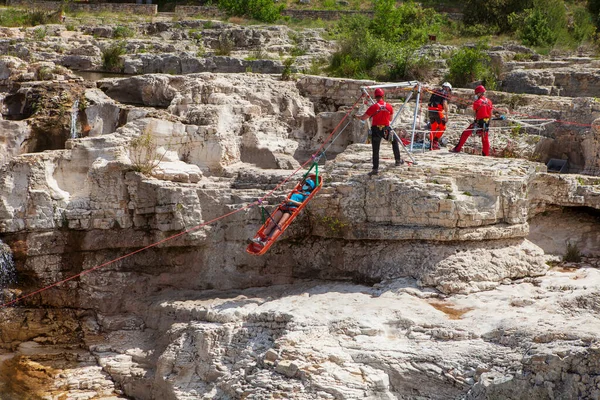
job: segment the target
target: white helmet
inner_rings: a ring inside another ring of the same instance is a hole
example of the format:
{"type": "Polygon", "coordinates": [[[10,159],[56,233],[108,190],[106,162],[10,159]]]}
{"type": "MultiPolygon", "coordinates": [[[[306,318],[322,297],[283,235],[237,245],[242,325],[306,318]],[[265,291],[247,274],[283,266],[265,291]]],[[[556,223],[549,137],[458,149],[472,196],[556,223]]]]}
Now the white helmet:
{"type": "Polygon", "coordinates": [[[442,87],[446,87],[450,89],[451,91],[452,89],[452,85],[448,82],[444,82],[442,85],[442,87]]]}

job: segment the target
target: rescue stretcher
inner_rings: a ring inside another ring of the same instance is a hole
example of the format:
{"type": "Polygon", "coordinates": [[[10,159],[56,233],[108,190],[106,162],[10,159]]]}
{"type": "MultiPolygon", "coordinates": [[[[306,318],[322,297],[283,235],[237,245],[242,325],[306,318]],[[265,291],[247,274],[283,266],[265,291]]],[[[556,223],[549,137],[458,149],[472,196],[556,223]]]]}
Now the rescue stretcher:
{"type": "Polygon", "coordinates": [[[272,218],[271,215],[274,215],[277,211],[282,209],[288,202],[292,202],[290,199],[293,194],[300,192],[305,181],[309,178],[316,182],[316,186],[303,202],[299,203],[295,202],[298,206],[295,210],[293,210],[289,218],[282,224],[276,224],[269,238],[268,238],[263,246],[257,243],[250,243],[245,250],[250,254],[258,256],[264,254],[287,228],[310,201],[320,190],[322,186],[322,177],[318,174],[311,174],[304,177],[288,195],[285,201],[283,201],[273,213],[269,214],[261,227],[254,236],[256,238],[264,237],[264,232],[272,218]]]}

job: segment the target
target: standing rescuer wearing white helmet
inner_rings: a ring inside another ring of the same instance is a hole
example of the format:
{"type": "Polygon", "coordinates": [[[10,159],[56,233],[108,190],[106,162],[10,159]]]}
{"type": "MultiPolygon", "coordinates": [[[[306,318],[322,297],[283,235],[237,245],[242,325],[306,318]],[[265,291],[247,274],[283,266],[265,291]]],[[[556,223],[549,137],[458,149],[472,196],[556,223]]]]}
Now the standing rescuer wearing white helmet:
{"type": "Polygon", "coordinates": [[[448,82],[444,82],[441,89],[433,91],[428,104],[428,108],[430,123],[430,150],[440,150],[440,140],[444,133],[446,128],[446,124],[448,120],[448,115],[449,109],[448,100],[452,90],[452,85],[448,82]]]}

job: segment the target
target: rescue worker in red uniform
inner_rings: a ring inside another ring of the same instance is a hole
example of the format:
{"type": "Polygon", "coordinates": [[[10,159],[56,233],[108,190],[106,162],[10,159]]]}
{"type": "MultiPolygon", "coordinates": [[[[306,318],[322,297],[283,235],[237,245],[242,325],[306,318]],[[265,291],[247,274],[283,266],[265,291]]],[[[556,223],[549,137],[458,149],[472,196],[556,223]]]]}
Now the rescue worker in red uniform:
{"type": "Polygon", "coordinates": [[[433,91],[428,104],[428,108],[430,123],[430,150],[440,150],[440,140],[445,131],[448,118],[449,107],[448,104],[448,99],[452,90],[451,83],[445,82],[442,86],[441,90],[433,91]]]}
{"type": "Polygon", "coordinates": [[[468,126],[467,130],[463,131],[458,144],[449,152],[459,153],[468,138],[474,131],[481,135],[482,143],[482,156],[488,156],[490,147],[489,140],[489,124],[492,113],[493,106],[492,101],[485,97],[486,88],[481,85],[475,88],[476,99],[473,104],[473,109],[475,112],[475,121],[468,126]]]}
{"type": "Polygon", "coordinates": [[[390,125],[394,111],[392,106],[384,101],[384,90],[378,87],[374,92],[376,103],[370,106],[362,116],[355,115],[356,119],[365,120],[372,117],[371,125],[372,137],[372,148],[373,170],[367,175],[377,175],[379,166],[379,153],[381,140],[385,138],[387,140],[392,134],[392,145],[395,161],[395,166],[403,165],[403,160],[401,159],[398,141],[396,137],[391,131],[390,125]]]}

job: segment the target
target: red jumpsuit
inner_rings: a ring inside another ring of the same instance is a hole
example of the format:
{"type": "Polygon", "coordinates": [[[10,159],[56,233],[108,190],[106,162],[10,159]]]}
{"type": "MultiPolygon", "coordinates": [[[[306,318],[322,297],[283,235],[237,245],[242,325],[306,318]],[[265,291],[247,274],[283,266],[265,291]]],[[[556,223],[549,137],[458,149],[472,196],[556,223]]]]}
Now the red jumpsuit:
{"type": "Polygon", "coordinates": [[[482,94],[473,104],[473,109],[475,112],[475,121],[469,125],[465,131],[463,131],[458,144],[453,150],[455,152],[460,152],[466,141],[475,130],[477,134],[481,134],[482,144],[482,153],[484,156],[488,156],[490,147],[489,142],[489,123],[492,113],[493,106],[491,101],[482,94]]]}

